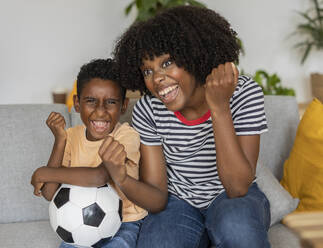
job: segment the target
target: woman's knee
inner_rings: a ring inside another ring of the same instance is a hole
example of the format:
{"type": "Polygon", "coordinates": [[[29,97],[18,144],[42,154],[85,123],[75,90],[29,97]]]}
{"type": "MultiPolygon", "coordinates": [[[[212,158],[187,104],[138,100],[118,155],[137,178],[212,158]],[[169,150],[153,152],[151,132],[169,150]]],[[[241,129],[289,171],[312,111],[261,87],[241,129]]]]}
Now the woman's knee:
{"type": "Polygon", "coordinates": [[[141,228],[138,241],[138,247],[144,248],[157,247],[184,247],[198,247],[202,236],[205,231],[203,217],[199,210],[192,207],[182,200],[176,199],[170,199],[167,208],[163,211],[157,214],[151,214],[147,216],[141,228]]]}
{"type": "Polygon", "coordinates": [[[268,221],[270,221],[269,207],[268,202],[266,199],[255,200],[255,196],[249,196],[248,197],[236,198],[232,199],[226,198],[221,199],[219,202],[212,206],[212,204],[208,210],[206,217],[206,226],[208,234],[212,242],[219,247],[269,247],[267,231],[268,229],[268,221]]]}

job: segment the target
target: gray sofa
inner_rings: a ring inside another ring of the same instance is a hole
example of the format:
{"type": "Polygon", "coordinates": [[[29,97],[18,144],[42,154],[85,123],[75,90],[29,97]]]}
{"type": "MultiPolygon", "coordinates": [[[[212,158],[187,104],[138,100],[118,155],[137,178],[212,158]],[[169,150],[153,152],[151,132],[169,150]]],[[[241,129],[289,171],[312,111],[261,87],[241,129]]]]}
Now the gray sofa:
{"type": "MultiPolygon", "coordinates": [[[[50,154],[53,142],[53,137],[45,122],[50,112],[55,111],[62,113],[66,119],[67,127],[80,123],[77,113],[69,113],[65,105],[55,104],[36,104],[32,105],[0,105],[0,174],[1,178],[0,191],[0,248],[53,248],[58,247],[60,241],[49,225],[48,216],[48,202],[33,195],[33,189],[29,182],[32,172],[38,167],[46,164],[50,154]]],[[[261,147],[259,161],[260,166],[257,170],[259,181],[263,188],[269,192],[277,203],[272,205],[278,208],[282,205],[279,198],[275,199],[277,191],[266,185],[266,180],[262,181],[263,174],[258,172],[262,168],[266,167],[276,178],[276,187],[280,187],[277,180],[282,178],[284,160],[288,157],[294,138],[299,120],[297,105],[295,98],[291,97],[265,96],[265,102],[266,114],[270,131],[261,136],[261,147]]],[[[280,223],[275,223],[269,230],[270,241],[273,248],[295,248],[300,247],[297,237],[280,223]]],[[[130,119],[131,110],[135,100],[132,100],[127,113],[122,117],[122,121],[130,119]]],[[[295,201],[288,211],[289,212],[296,207],[295,201]]],[[[286,214],[285,209],[282,214],[286,214]]]]}

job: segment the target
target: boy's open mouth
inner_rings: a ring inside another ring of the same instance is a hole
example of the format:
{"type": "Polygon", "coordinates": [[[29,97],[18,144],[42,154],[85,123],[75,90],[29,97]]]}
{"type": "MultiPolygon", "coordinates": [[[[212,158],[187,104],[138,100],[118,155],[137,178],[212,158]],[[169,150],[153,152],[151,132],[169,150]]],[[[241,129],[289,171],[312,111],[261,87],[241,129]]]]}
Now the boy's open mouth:
{"type": "Polygon", "coordinates": [[[109,128],[109,122],[107,121],[91,121],[91,124],[95,131],[99,133],[101,133],[105,131],[109,128]]]}
{"type": "Polygon", "coordinates": [[[173,85],[159,91],[158,94],[163,102],[166,103],[168,103],[174,100],[177,96],[179,92],[179,86],[177,85],[173,85]]]}

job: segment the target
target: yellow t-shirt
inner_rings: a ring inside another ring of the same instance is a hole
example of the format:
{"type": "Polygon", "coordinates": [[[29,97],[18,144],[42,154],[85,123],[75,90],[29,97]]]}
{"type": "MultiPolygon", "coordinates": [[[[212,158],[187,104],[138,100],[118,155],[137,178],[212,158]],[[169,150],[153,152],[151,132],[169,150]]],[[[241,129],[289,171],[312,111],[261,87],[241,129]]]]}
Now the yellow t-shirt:
{"type": "MultiPolygon", "coordinates": [[[[96,141],[90,141],[86,139],[86,128],[84,125],[80,125],[67,129],[67,139],[63,161],[63,166],[70,167],[97,167],[102,161],[98,153],[98,151],[103,141],[104,140],[96,141]]],[[[127,174],[136,179],[139,177],[139,167],[140,151],[139,153],[140,139],[139,134],[127,123],[122,124],[118,123],[110,134],[112,137],[123,145],[127,154],[127,158],[133,161],[136,164],[130,163],[126,163],[127,174]]],[[[125,196],[117,186],[111,185],[115,188],[123,202],[122,210],[123,216],[122,221],[124,222],[135,221],[141,219],[147,215],[147,211],[139,207],[127,199],[125,196]]]]}

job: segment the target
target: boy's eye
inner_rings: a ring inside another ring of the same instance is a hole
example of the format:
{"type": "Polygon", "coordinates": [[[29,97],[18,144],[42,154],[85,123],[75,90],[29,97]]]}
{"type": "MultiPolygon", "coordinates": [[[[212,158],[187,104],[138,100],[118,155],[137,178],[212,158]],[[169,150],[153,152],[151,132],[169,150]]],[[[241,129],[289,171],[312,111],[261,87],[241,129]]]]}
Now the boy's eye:
{"type": "Polygon", "coordinates": [[[96,103],[95,99],[89,98],[88,97],[85,101],[86,103],[91,104],[95,104],[96,103]]]}
{"type": "Polygon", "coordinates": [[[150,69],[144,69],[142,72],[143,76],[146,77],[152,74],[152,70],[150,69]]]}
{"type": "Polygon", "coordinates": [[[172,60],[170,59],[168,59],[162,63],[162,67],[165,68],[172,64],[172,60]]]}
{"type": "Polygon", "coordinates": [[[106,104],[108,105],[112,105],[117,103],[117,101],[115,100],[108,99],[110,100],[106,100],[106,104]]]}

